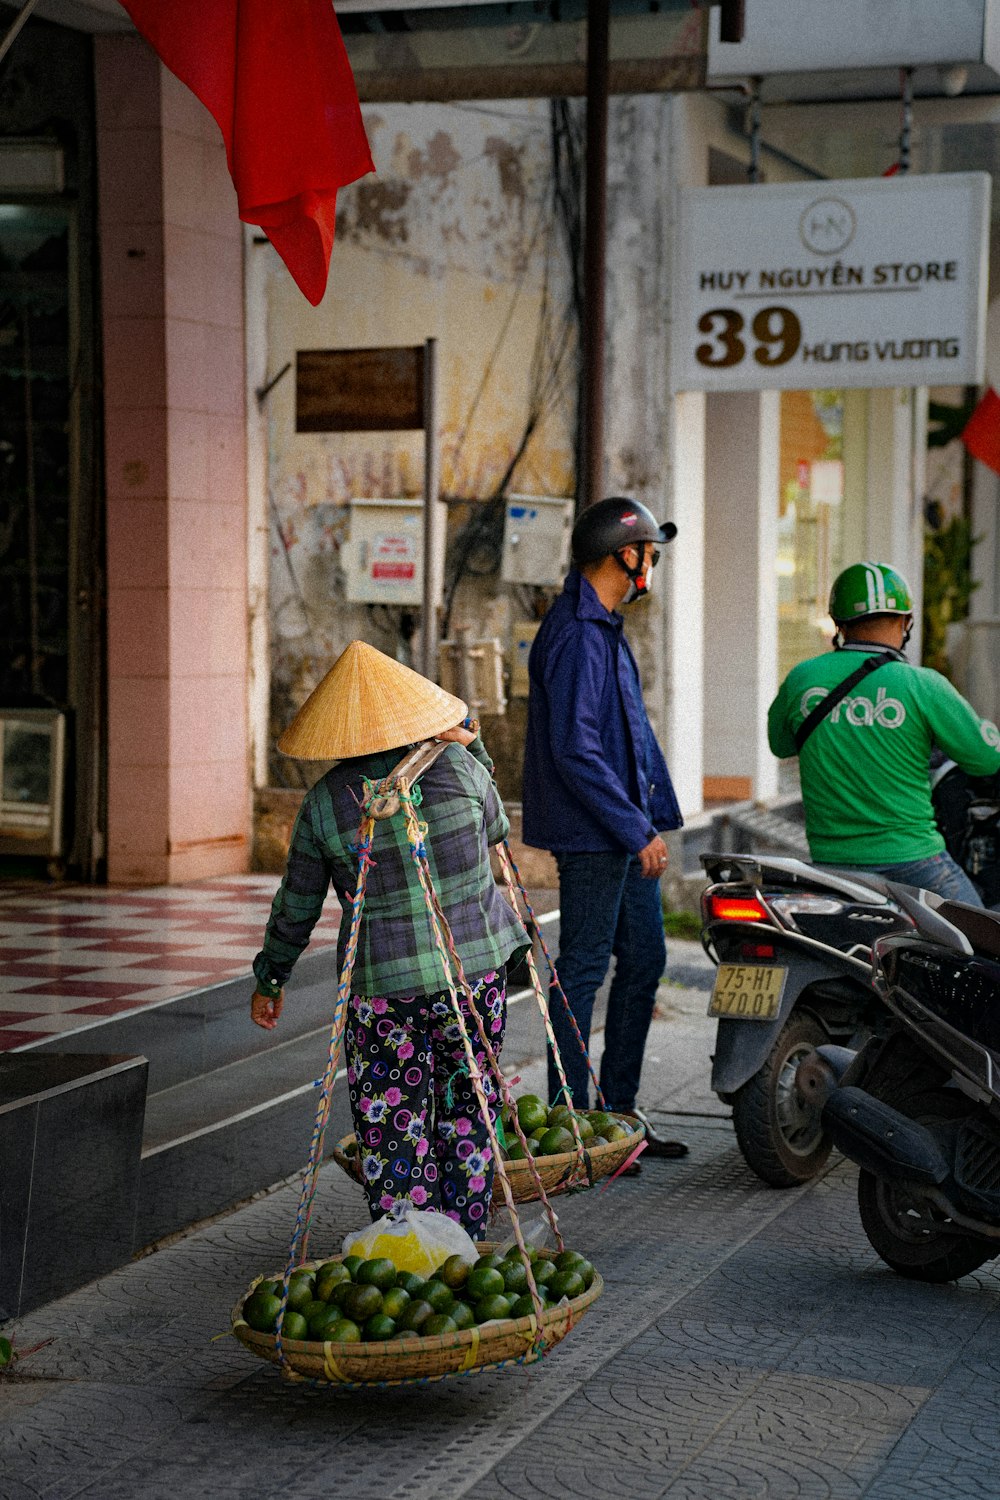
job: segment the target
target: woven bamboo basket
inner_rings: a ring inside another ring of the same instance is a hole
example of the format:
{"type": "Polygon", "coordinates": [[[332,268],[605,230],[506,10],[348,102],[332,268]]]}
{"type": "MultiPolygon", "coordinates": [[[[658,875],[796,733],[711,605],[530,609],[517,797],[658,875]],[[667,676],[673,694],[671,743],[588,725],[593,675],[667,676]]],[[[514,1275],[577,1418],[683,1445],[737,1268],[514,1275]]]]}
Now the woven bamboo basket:
{"type": "MultiPolygon", "coordinates": [[[[565,1191],[572,1186],[587,1187],[615,1172],[635,1149],[645,1135],[645,1128],[633,1116],[621,1114],[633,1127],[633,1133],[624,1141],[607,1143],[592,1150],[584,1150],[585,1174],[581,1177],[578,1172],[578,1159],[575,1151],[534,1158],[536,1171],[547,1193],[565,1191]]],[[[536,1201],[539,1192],[528,1161],[511,1159],[505,1166],[514,1202],[536,1201]]],[[[359,1154],[348,1154],[347,1148],[356,1142],[355,1135],[351,1134],[342,1138],[333,1148],[331,1154],[339,1166],[358,1183],[362,1181],[359,1154]]],[[[492,1196],[495,1204],[504,1206],[503,1188],[495,1175],[492,1196]]]]}
{"type": "MultiPolygon", "coordinates": [[[[493,1321],[454,1333],[385,1342],[350,1343],[283,1340],[284,1353],[296,1377],[342,1388],[420,1383],[498,1369],[510,1362],[532,1363],[563,1339],[603,1291],[603,1280],[597,1273],[586,1292],[543,1313],[544,1347],[535,1347],[536,1317],[493,1321]]],[[[279,1365],[275,1336],[253,1331],[242,1318],[243,1305],[260,1280],[273,1278],[258,1277],[232,1310],[232,1332],[243,1345],[263,1359],[279,1365]]],[[[484,1242],[479,1248],[485,1255],[496,1247],[484,1242]]],[[[540,1257],[554,1259],[556,1251],[539,1251],[540,1257]]],[[[326,1262],[308,1261],[304,1266],[313,1269],[326,1262]]],[[[273,1275],[280,1280],[283,1271],[273,1275]]]]}

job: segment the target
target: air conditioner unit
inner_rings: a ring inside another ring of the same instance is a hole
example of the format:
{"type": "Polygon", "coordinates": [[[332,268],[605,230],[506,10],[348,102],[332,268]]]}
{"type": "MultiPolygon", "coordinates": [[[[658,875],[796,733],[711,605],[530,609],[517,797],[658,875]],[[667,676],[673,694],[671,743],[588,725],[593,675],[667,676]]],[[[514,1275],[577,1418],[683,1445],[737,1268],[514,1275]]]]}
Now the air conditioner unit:
{"type": "Polygon", "coordinates": [[[0,853],[38,856],[53,858],[63,854],[63,808],[66,752],[66,716],[57,710],[0,708],[0,853]]]}

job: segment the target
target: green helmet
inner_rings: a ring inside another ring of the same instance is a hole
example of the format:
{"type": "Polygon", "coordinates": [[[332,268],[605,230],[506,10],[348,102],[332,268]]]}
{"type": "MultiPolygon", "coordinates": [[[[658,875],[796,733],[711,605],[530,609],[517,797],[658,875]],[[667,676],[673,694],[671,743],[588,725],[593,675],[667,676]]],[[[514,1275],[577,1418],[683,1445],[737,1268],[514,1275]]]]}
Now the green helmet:
{"type": "Polygon", "coordinates": [[[829,600],[829,613],[835,622],[844,623],[878,614],[906,615],[913,613],[913,601],[910,588],[903,575],[887,564],[876,562],[860,562],[843,569],[834,582],[829,600]]]}

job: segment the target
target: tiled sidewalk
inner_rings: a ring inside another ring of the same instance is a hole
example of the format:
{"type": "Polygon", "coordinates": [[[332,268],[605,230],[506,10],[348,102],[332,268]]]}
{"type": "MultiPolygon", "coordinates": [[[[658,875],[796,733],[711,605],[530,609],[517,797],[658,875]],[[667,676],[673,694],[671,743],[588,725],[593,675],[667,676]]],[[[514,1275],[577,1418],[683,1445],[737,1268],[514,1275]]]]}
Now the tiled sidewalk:
{"type": "MultiPolygon", "coordinates": [[[[273,874],[225,877],[187,885],[130,890],[77,886],[0,891],[0,1051],[13,1050],[94,1025],[127,1011],[153,1006],[246,974],[260,945],[278,879],[273,874]]],[[[329,896],[323,917],[311,937],[310,951],[335,945],[341,911],[335,897],[329,896]]]]}

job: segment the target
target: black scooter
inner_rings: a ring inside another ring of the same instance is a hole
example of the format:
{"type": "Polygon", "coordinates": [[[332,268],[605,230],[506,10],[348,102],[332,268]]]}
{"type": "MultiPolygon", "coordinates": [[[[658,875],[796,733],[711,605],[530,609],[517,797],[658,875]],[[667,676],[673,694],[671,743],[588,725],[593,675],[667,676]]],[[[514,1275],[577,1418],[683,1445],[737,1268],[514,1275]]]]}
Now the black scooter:
{"type": "Polygon", "coordinates": [[[882,1261],[902,1275],[928,1282],[948,1282],[967,1274],[1000,1254],[1000,915],[898,886],[889,893],[913,921],[912,930],[875,941],[874,982],[892,1020],[882,1036],[870,1040],[856,1056],[823,1045],[799,1069],[798,1088],[821,1113],[823,1127],[838,1149],[861,1166],[857,1193],[863,1227],[882,1261]]]}
{"type": "Polygon", "coordinates": [[[795,1186],[814,1177],[828,1159],[832,1143],[812,1102],[795,1087],[798,1064],[818,1046],[829,1043],[855,1049],[885,1025],[886,1012],[872,984],[871,948],[876,937],[913,927],[890,893],[888,883],[876,877],[818,869],[798,859],[751,855],[715,854],[701,856],[710,884],[702,896],[702,943],[718,968],[708,1013],[718,1019],[711,1088],[731,1107],[738,1144],[749,1166],[766,1182],[777,1187],[795,1186]]]}

